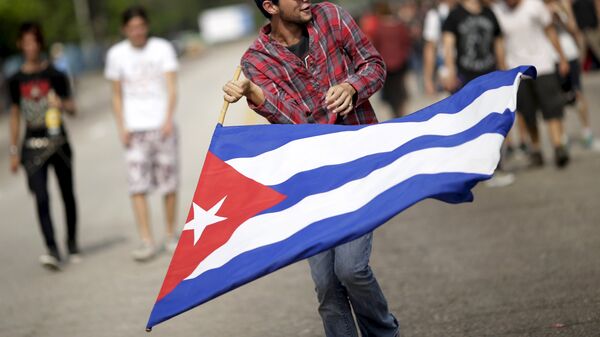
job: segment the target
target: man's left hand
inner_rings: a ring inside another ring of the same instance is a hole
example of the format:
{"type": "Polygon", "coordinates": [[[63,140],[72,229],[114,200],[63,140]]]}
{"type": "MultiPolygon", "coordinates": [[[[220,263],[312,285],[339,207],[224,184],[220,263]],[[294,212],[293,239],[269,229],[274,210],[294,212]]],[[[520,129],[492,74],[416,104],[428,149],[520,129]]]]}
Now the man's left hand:
{"type": "Polygon", "coordinates": [[[326,98],[327,109],[331,112],[344,116],[350,113],[354,108],[353,101],[353,97],[356,91],[353,86],[347,83],[344,83],[331,87],[327,93],[326,98]]]}

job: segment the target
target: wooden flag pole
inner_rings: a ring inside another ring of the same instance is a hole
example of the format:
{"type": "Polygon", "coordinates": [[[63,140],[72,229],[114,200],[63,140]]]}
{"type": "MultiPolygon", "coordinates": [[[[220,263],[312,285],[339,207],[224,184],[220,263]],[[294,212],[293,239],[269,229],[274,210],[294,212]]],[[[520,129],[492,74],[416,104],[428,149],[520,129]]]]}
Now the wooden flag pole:
{"type": "MultiPolygon", "coordinates": [[[[230,103],[226,101],[225,100],[220,114],[219,120],[219,124],[223,125],[225,120],[226,114],[229,107],[230,103]]],[[[241,74],[242,70],[241,66],[238,66],[235,72],[234,76],[233,81],[237,81],[239,78],[241,74]]]]}
{"type": "MultiPolygon", "coordinates": [[[[227,111],[229,107],[230,103],[226,101],[225,100],[220,114],[219,121],[220,124],[223,125],[227,111]]],[[[241,66],[238,66],[235,72],[233,79],[233,81],[237,81],[239,78],[241,74],[242,70],[241,66]]],[[[152,333],[152,328],[146,328],[146,332],[150,333],[151,331],[152,333]]]]}

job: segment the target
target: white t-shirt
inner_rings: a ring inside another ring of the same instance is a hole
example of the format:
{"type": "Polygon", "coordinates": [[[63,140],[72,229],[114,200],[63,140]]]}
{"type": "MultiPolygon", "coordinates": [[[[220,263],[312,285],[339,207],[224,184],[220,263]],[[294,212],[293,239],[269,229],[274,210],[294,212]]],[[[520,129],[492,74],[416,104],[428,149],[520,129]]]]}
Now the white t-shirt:
{"type": "Polygon", "coordinates": [[[552,22],[552,17],[550,12],[541,0],[522,0],[513,10],[503,2],[496,3],[493,8],[504,34],[504,38],[506,45],[506,62],[508,67],[512,68],[523,65],[534,65],[537,69],[538,75],[545,75],[555,73],[554,49],[545,33],[545,27],[549,26],[552,22]]]}
{"type": "Polygon", "coordinates": [[[135,48],[127,39],[111,47],[107,54],[105,73],[107,79],[121,82],[123,94],[123,110],[125,126],[129,131],[145,131],[159,129],[165,122],[168,106],[168,96],[165,73],[175,71],[179,68],[175,50],[169,42],[161,38],[151,37],[143,48],[135,48]]]}

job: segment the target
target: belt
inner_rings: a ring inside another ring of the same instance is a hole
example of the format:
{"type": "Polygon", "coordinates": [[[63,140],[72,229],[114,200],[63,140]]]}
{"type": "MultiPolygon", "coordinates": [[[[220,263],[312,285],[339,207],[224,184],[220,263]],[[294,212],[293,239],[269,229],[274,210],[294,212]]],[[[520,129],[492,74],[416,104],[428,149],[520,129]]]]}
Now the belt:
{"type": "Polygon", "coordinates": [[[30,138],[26,139],[24,144],[26,148],[33,149],[40,149],[48,147],[50,145],[50,141],[48,137],[32,137],[34,138],[30,138]]]}

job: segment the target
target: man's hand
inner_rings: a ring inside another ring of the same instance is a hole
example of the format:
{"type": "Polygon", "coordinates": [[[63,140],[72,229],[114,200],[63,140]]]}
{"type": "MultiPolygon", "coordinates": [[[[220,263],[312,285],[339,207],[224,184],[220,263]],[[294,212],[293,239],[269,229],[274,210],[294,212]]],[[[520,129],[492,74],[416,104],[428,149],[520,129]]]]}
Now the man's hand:
{"type": "Polygon", "coordinates": [[[223,88],[224,94],[225,92],[224,98],[227,102],[231,103],[235,103],[245,96],[247,97],[252,94],[253,90],[255,90],[254,85],[250,80],[246,79],[242,79],[237,81],[229,81],[223,88]]]}
{"type": "Polygon", "coordinates": [[[169,117],[165,122],[161,128],[161,134],[163,138],[164,139],[168,138],[173,134],[174,126],[172,121],[169,117]]]}
{"type": "Polygon", "coordinates": [[[10,156],[10,169],[13,174],[16,174],[18,171],[20,163],[20,156],[15,154],[10,156]]]}
{"type": "Polygon", "coordinates": [[[562,57],[559,63],[559,74],[564,78],[568,76],[570,70],[570,66],[567,60],[563,58],[562,57]]]}
{"type": "Polygon", "coordinates": [[[445,90],[452,93],[453,92],[457,89],[459,85],[459,80],[456,71],[451,70],[448,74],[443,80],[443,83],[445,90]]]}
{"type": "Polygon", "coordinates": [[[249,101],[258,106],[262,105],[265,101],[265,96],[263,90],[258,86],[249,80],[247,79],[240,79],[242,80],[232,81],[228,82],[223,88],[225,101],[231,103],[235,103],[245,96],[249,101]]]}
{"type": "Polygon", "coordinates": [[[129,131],[123,128],[119,130],[119,136],[124,147],[129,147],[131,139],[131,135],[129,131]]]}
{"type": "Polygon", "coordinates": [[[327,93],[326,98],[327,109],[331,112],[344,116],[348,115],[354,109],[353,102],[353,96],[357,93],[353,86],[348,83],[343,83],[338,85],[331,87],[327,93]]]}

